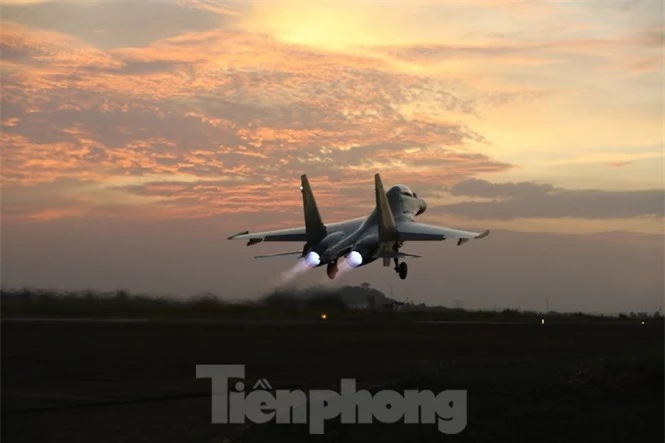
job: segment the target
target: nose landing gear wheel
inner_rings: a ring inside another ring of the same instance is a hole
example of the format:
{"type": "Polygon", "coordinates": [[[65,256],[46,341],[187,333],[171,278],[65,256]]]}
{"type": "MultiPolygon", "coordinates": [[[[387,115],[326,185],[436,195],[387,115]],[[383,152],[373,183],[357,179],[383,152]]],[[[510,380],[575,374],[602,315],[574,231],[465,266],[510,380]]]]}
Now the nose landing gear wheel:
{"type": "Polygon", "coordinates": [[[406,262],[403,262],[399,264],[398,269],[399,278],[403,280],[406,279],[408,271],[408,266],[406,262]]]}

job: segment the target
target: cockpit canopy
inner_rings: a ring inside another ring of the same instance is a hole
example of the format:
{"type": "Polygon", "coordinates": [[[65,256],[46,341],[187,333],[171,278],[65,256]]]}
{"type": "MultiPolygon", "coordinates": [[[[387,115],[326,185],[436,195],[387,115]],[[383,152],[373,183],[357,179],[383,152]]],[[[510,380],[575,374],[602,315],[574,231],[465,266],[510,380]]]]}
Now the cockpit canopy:
{"type": "Polygon", "coordinates": [[[405,185],[398,184],[393,187],[393,189],[398,189],[401,194],[406,195],[412,197],[414,197],[414,193],[405,185]]]}

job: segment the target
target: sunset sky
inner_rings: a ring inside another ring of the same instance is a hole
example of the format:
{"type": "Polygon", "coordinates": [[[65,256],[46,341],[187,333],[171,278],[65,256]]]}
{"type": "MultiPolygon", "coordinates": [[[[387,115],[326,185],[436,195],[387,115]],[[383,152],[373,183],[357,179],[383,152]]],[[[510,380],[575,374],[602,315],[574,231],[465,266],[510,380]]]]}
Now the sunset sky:
{"type": "Polygon", "coordinates": [[[421,0],[401,1],[238,1],[75,0],[69,1],[1,1],[2,286],[136,291],[187,295],[210,291],[229,298],[256,298],[272,288],[280,273],[291,266],[289,259],[256,262],[252,255],[300,249],[302,244],[263,244],[249,248],[225,238],[238,231],[291,227],[303,224],[298,176],[307,172],[325,222],[366,215],[373,207],[373,173],[381,172],[386,186],[403,182],[429,202],[422,221],[463,229],[491,229],[490,237],[457,248],[454,243],[408,244],[402,250],[426,256],[411,262],[407,281],[377,262],[330,283],[321,268],[302,278],[302,284],[370,284],[401,299],[448,305],[458,298],[468,307],[515,307],[543,310],[547,299],[552,309],[598,311],[657,310],[663,301],[663,40],[663,4],[660,0],[604,1],[421,0]]]}

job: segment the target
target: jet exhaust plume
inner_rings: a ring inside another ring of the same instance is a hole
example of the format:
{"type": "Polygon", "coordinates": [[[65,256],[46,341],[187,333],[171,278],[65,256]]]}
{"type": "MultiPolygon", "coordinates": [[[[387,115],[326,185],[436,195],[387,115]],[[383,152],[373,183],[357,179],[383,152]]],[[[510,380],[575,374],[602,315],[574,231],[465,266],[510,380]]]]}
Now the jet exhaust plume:
{"type": "Polygon", "coordinates": [[[343,260],[339,260],[338,263],[338,272],[336,278],[338,278],[352,270],[356,268],[348,262],[348,258],[343,260]]]}
{"type": "Polygon", "coordinates": [[[304,273],[311,268],[307,263],[305,259],[300,259],[293,267],[281,273],[279,284],[283,284],[287,283],[295,278],[300,275],[304,273]]]}

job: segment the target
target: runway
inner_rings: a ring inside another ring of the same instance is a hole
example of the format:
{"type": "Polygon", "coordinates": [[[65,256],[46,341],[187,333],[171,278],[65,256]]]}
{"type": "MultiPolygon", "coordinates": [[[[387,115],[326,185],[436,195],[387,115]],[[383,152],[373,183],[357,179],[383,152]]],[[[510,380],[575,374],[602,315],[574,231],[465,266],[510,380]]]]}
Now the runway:
{"type": "MultiPolygon", "coordinates": [[[[355,320],[337,320],[333,318],[329,318],[325,320],[320,319],[302,320],[264,320],[242,319],[198,319],[148,318],[9,318],[0,320],[4,323],[109,323],[142,323],[165,324],[173,323],[184,324],[288,324],[306,324],[311,325],[315,324],[336,323],[359,323],[355,320]]],[[[407,320],[405,321],[399,321],[399,324],[437,324],[494,325],[498,326],[505,325],[531,325],[535,322],[501,321],[487,321],[439,320],[407,320]]],[[[380,322],[385,324],[385,320],[374,320],[374,322],[380,322]]]]}
{"type": "MultiPolygon", "coordinates": [[[[169,324],[216,324],[245,325],[285,325],[346,324],[384,324],[391,321],[400,325],[410,324],[473,325],[510,326],[519,325],[530,326],[548,324],[548,326],[556,326],[560,327],[585,324],[589,326],[607,326],[607,322],[591,321],[562,322],[558,321],[548,321],[542,324],[540,318],[528,321],[482,320],[426,320],[394,318],[393,319],[381,318],[363,320],[351,319],[337,319],[333,316],[328,316],[325,320],[314,316],[310,319],[255,319],[241,318],[237,319],[227,318],[102,318],[86,317],[74,318],[60,317],[46,318],[42,317],[26,318],[1,318],[0,323],[90,323],[111,324],[134,323],[169,324]]],[[[638,320],[630,322],[618,323],[614,321],[613,326],[630,326],[641,325],[638,320]]]]}
{"type": "MultiPolygon", "coordinates": [[[[442,390],[455,387],[468,390],[469,413],[467,429],[459,437],[466,441],[489,441],[498,438],[513,441],[629,440],[634,441],[662,441],[663,393],[662,379],[663,329],[622,325],[563,325],[555,327],[509,324],[355,322],[313,321],[290,322],[117,319],[36,319],[2,320],[2,441],[41,442],[195,441],[199,442],[242,441],[311,441],[302,428],[276,430],[269,425],[240,426],[211,424],[210,380],[195,378],[196,364],[246,364],[248,384],[265,377],[275,389],[322,389],[338,386],[341,378],[355,378],[361,386],[442,390]],[[658,378],[625,377],[616,381],[636,384],[618,388],[597,383],[597,367],[614,358],[630,358],[646,356],[661,364],[658,378]]],[[[399,425],[338,428],[316,440],[440,441],[441,435],[428,426],[399,425]]]]}

